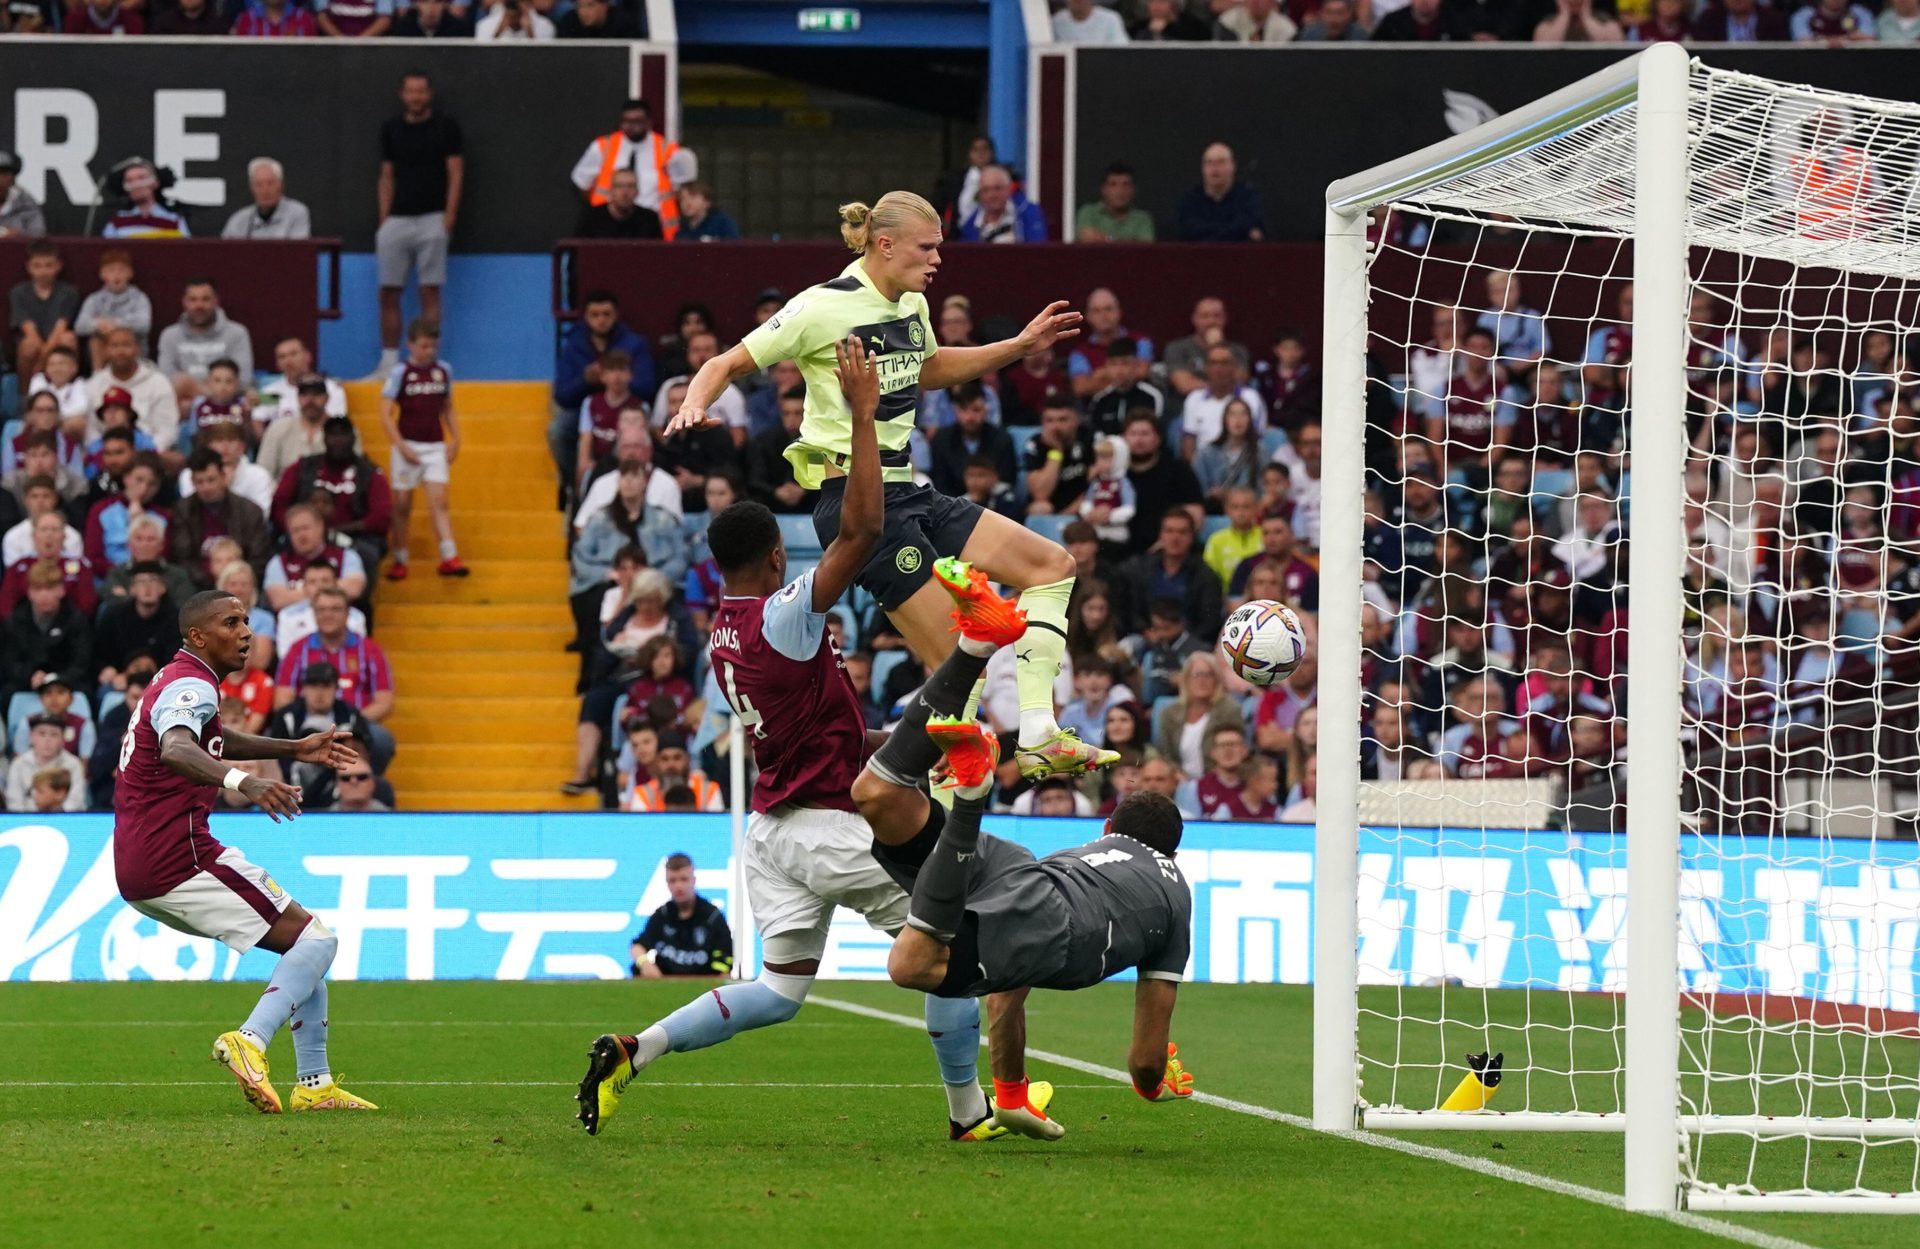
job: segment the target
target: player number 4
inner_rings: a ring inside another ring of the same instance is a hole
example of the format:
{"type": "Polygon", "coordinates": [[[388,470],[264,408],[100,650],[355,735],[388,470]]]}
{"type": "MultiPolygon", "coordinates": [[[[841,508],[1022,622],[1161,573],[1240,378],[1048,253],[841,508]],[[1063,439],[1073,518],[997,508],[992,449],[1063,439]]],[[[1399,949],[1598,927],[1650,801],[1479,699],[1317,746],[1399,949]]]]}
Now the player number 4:
{"type": "Polygon", "coordinates": [[[725,695],[734,714],[744,728],[750,730],[756,738],[764,738],[766,734],[761,715],[736,689],[733,665],[722,660],[721,667],[724,680],[725,695]]]}

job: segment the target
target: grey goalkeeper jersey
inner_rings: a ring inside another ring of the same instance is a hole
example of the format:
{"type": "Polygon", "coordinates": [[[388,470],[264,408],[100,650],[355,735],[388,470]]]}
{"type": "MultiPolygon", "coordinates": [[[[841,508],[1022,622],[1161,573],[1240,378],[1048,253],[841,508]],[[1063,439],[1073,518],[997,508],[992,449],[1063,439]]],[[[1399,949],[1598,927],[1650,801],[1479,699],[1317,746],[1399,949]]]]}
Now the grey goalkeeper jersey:
{"type": "Polygon", "coordinates": [[[1052,853],[1036,863],[1067,903],[1069,918],[1068,948],[1065,961],[1056,974],[1039,982],[1039,988],[1075,989],[1089,986],[1130,968],[1138,968],[1141,978],[1182,980],[1190,955],[1192,904],[1191,889],[1173,860],[1128,837],[1111,835],[1075,848],[1052,853]]]}

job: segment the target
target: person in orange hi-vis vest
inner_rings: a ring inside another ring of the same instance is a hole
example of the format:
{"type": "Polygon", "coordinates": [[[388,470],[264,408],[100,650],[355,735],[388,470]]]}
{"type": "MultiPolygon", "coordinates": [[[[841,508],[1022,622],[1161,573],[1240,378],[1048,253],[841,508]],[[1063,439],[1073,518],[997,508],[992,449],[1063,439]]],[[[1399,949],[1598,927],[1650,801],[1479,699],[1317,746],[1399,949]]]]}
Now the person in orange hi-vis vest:
{"type": "Polygon", "coordinates": [[[628,99],[622,106],[619,129],[591,141],[572,170],[571,179],[589,206],[596,207],[606,203],[614,172],[631,168],[638,177],[640,189],[638,205],[659,215],[664,239],[673,240],[679,228],[679,209],[675,193],[678,187],[698,177],[698,160],[692,151],[673,142],[654,129],[650,105],[643,98],[628,99]]]}
{"type": "Polygon", "coordinates": [[[653,778],[634,786],[627,797],[627,809],[638,812],[662,812],[668,809],[666,794],[683,785],[693,792],[695,810],[717,812],[725,809],[725,799],[720,785],[692,766],[686,737],[681,733],[671,731],[660,734],[655,761],[651,769],[653,778]]]}
{"type": "Polygon", "coordinates": [[[1807,238],[1836,240],[1862,236],[1870,228],[1873,215],[1868,205],[1873,192],[1873,169],[1866,150],[1845,141],[1844,122],[1830,110],[1822,110],[1806,123],[1806,148],[1790,160],[1791,190],[1800,233],[1807,238]]]}

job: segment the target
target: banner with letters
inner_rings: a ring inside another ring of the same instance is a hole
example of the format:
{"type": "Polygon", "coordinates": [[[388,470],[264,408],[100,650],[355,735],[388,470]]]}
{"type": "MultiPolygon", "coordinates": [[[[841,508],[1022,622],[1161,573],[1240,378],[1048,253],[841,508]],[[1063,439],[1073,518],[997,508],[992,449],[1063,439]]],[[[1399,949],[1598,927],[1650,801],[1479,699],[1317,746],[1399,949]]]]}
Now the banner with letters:
{"type": "MultiPolygon", "coordinates": [[[[341,979],[451,979],[616,978],[628,974],[628,941],[667,897],[662,864],[676,850],[694,857],[700,890],[738,922],[728,817],[711,815],[548,814],[339,816],[317,813],[277,827],[260,816],[223,817],[218,830],[330,925],[341,939],[334,975],[341,979]]],[[[1625,982],[1625,839],[1604,834],[1379,829],[1362,834],[1359,899],[1361,980],[1369,983],[1619,991],[1625,982]]],[[[1920,970],[1920,850],[1909,844],[1689,838],[1682,843],[1682,978],[1689,989],[1805,996],[1911,1011],[1920,970]]],[[[0,980],[261,979],[271,973],[272,955],[234,953],[165,928],[129,909],[114,888],[110,816],[0,817],[0,980]]],[[[1311,826],[1191,823],[1177,861],[1195,891],[1192,980],[1308,983],[1312,967],[1314,852],[1311,826]]],[[[844,911],[835,925],[821,974],[831,978],[883,978],[887,938],[844,911]]],[[[1046,854],[1096,837],[1095,822],[1007,818],[986,826],[1046,854]]],[[[741,968],[758,968],[753,942],[740,942],[741,968]]]]}

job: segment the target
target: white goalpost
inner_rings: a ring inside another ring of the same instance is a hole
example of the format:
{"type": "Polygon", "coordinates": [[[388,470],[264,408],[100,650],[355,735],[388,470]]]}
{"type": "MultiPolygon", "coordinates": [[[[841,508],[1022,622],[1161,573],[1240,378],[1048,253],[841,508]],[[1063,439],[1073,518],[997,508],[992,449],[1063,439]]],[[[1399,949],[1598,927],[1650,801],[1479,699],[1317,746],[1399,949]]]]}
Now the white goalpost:
{"type": "Polygon", "coordinates": [[[1713,69],[1660,44],[1473,131],[1333,184],[1327,210],[1313,1118],[1319,1129],[1620,1132],[1629,1209],[1920,1211],[1920,416],[1920,106],[1806,88],[1713,69]]]}

